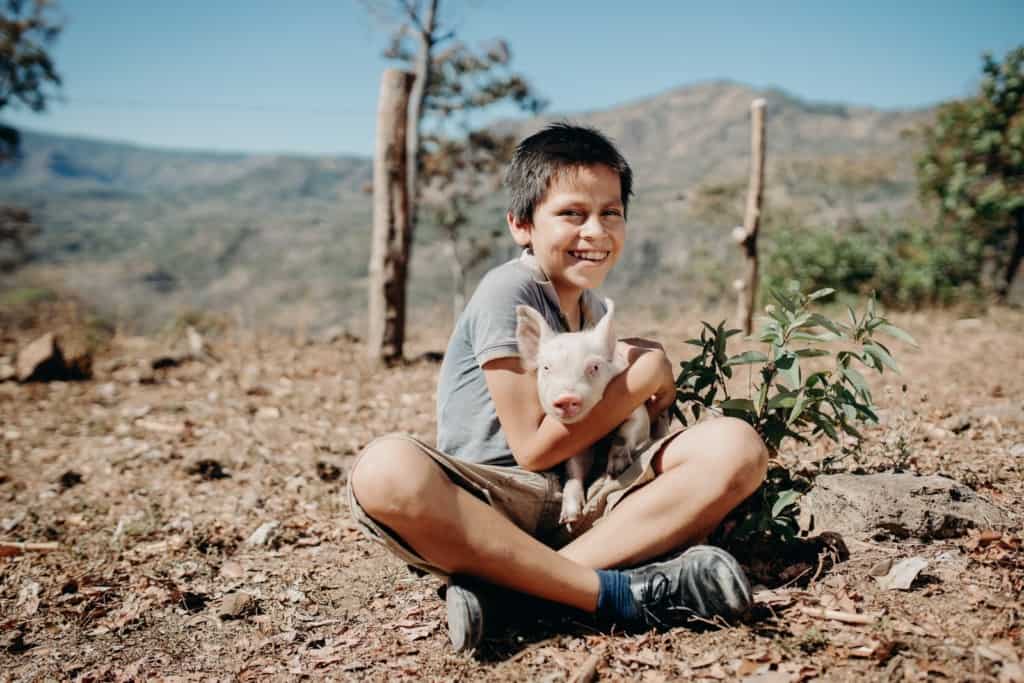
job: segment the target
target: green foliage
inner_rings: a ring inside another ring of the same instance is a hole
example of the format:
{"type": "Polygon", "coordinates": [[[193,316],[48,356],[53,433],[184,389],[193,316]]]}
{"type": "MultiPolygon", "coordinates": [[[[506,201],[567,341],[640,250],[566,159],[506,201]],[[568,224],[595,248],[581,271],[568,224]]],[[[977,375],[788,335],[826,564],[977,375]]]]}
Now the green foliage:
{"type": "Polygon", "coordinates": [[[766,306],[767,317],[754,337],[767,345],[767,353],[752,350],[734,355],[728,354],[727,341],[739,330],[727,330],[723,321],[716,328],[705,322],[700,338],[686,341],[701,351],[683,364],[677,379],[676,416],[686,425],[685,408],[696,418],[709,407],[754,425],[772,451],[776,451],[787,436],[806,443],[808,435],[824,434],[835,442],[841,442],[840,432],[858,441],[861,437],[854,424],[862,420],[876,421],[870,391],[859,367],[882,373],[887,369],[899,371],[890,349],[874,336],[881,333],[914,345],[914,339],[877,313],[874,299],[869,299],[862,315],[848,307],[849,323],[834,321],[810,309],[811,304],[835,292],[824,288],[805,296],[794,281],[785,290],[771,289],[771,295],[776,303],[766,306]],[[754,366],[761,381],[751,383],[748,397],[729,396],[727,383],[737,366],[754,366]],[[833,357],[829,345],[839,342],[845,347],[834,353],[834,368],[814,371],[807,367],[809,359],[833,357]]]}
{"type": "Polygon", "coordinates": [[[17,287],[0,292],[0,307],[13,306],[11,307],[28,306],[41,302],[51,302],[57,300],[57,295],[53,290],[42,287],[26,286],[28,287],[17,287]]]}
{"type": "MultiPolygon", "coordinates": [[[[687,425],[687,411],[696,420],[707,410],[746,421],[756,429],[772,452],[777,452],[786,437],[807,443],[811,436],[823,434],[846,450],[858,450],[862,437],[856,426],[861,421],[877,422],[872,396],[862,370],[899,371],[890,349],[875,335],[885,335],[916,346],[912,337],[877,313],[874,298],[869,299],[861,315],[848,306],[848,322],[834,321],[810,309],[814,303],[834,293],[830,288],[803,295],[795,281],[783,289],[770,290],[775,303],[766,306],[767,316],[754,338],[767,345],[766,351],[749,350],[731,356],[727,341],[738,333],[723,322],[716,327],[704,322],[700,337],[686,341],[700,351],[682,364],[676,381],[677,401],[673,408],[675,416],[687,425]],[[749,365],[751,377],[746,396],[730,395],[728,383],[737,368],[749,365]]],[[[736,523],[729,537],[730,543],[746,543],[753,539],[791,541],[798,534],[794,506],[800,494],[785,470],[775,470],[768,480],[731,518],[736,523]]]]}
{"type": "Polygon", "coordinates": [[[969,235],[928,230],[909,224],[891,228],[872,224],[858,226],[841,233],[800,228],[778,227],[766,234],[765,282],[768,288],[781,289],[788,281],[797,280],[812,290],[831,288],[845,296],[860,296],[875,292],[880,303],[893,308],[911,309],[934,305],[948,305],[960,300],[975,298],[982,292],[983,246],[969,235]]]}
{"type": "Polygon", "coordinates": [[[942,213],[944,229],[968,234],[987,248],[986,257],[998,267],[1007,269],[999,293],[1005,297],[1024,252],[1024,45],[1008,52],[1002,62],[997,62],[989,54],[983,57],[983,76],[979,93],[974,97],[949,103],[940,108],[934,124],[924,130],[925,149],[918,162],[919,189],[923,197],[937,199],[942,213]]]}
{"type": "MultiPolygon", "coordinates": [[[[37,112],[44,110],[48,99],[52,96],[51,87],[60,85],[61,81],[47,49],[56,39],[62,28],[53,14],[53,3],[42,0],[0,0],[0,111],[9,106],[22,106],[37,112]]],[[[18,130],[0,124],[0,161],[17,154],[20,141],[18,130]]]]}

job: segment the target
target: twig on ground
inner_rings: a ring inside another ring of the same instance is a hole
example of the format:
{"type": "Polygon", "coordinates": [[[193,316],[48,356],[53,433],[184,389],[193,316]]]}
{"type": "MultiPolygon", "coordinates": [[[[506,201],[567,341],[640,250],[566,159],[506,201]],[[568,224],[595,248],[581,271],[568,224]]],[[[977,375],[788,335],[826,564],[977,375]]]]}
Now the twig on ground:
{"type": "Polygon", "coordinates": [[[22,542],[0,541],[0,557],[5,556],[11,556],[27,552],[49,552],[58,550],[61,546],[56,542],[50,542],[28,543],[22,542]]]}
{"type": "Polygon", "coordinates": [[[870,625],[875,623],[876,619],[874,615],[854,613],[820,608],[814,608],[801,606],[800,610],[804,614],[815,618],[832,620],[850,624],[865,625],[870,625]]]}

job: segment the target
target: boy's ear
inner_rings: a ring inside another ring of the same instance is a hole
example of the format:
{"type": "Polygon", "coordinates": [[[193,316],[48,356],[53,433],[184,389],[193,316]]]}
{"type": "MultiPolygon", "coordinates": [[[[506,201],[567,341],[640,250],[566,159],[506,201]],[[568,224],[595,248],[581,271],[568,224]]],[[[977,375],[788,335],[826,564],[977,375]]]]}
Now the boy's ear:
{"type": "Polygon", "coordinates": [[[533,224],[529,221],[524,222],[517,219],[511,212],[507,212],[506,217],[508,228],[516,244],[524,248],[529,247],[532,239],[532,232],[533,224]]]}
{"type": "Polygon", "coordinates": [[[516,337],[523,366],[528,372],[536,369],[540,345],[544,338],[552,334],[551,330],[543,316],[530,306],[518,305],[516,309],[517,322],[516,331],[516,337]]]}

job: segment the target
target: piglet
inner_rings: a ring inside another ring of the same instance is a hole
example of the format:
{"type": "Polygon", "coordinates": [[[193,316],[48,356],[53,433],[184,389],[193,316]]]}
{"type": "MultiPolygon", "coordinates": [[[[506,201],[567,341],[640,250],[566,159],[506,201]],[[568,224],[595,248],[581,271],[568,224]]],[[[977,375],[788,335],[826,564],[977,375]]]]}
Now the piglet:
{"type": "MultiPolygon", "coordinates": [[[[529,306],[517,305],[517,340],[523,365],[529,371],[535,371],[540,402],[546,414],[566,424],[581,421],[601,399],[608,383],[629,366],[627,360],[615,353],[616,341],[612,326],[614,305],[611,299],[605,299],[606,313],[593,329],[572,333],[555,333],[540,313],[529,306]]],[[[646,408],[640,405],[618,428],[608,454],[607,475],[615,477],[632,463],[632,452],[650,438],[651,423],[646,408]]],[[[580,519],[585,501],[585,479],[593,463],[593,453],[590,449],[567,460],[560,522],[569,526],[580,519]]]]}

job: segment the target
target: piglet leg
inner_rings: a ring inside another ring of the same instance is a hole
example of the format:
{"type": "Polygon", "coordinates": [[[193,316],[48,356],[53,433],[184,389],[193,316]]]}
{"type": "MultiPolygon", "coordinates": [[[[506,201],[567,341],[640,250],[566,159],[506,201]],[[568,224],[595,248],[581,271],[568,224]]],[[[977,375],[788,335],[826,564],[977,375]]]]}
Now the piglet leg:
{"type": "Polygon", "coordinates": [[[573,457],[566,462],[566,481],[564,485],[560,521],[571,529],[571,525],[580,519],[585,501],[585,479],[591,468],[593,457],[589,451],[573,457]]]}
{"type": "Polygon", "coordinates": [[[606,472],[611,477],[616,477],[628,468],[632,463],[634,452],[649,439],[650,421],[645,406],[639,406],[619,427],[609,450],[606,472]]]}

